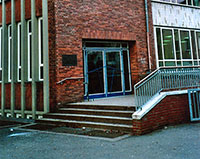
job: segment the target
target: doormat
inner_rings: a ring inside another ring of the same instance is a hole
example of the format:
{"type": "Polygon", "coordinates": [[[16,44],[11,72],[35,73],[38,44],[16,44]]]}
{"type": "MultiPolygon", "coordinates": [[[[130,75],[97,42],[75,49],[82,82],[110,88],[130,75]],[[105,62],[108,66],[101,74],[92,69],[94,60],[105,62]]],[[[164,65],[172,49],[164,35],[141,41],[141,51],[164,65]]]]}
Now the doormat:
{"type": "Polygon", "coordinates": [[[129,134],[124,132],[113,130],[96,129],[88,128],[78,128],[62,127],[51,125],[35,124],[36,125],[24,126],[20,128],[27,129],[38,130],[42,131],[46,131],[58,133],[63,133],[70,134],[81,135],[95,137],[111,138],[112,139],[117,138],[121,136],[123,136],[129,134]]]}

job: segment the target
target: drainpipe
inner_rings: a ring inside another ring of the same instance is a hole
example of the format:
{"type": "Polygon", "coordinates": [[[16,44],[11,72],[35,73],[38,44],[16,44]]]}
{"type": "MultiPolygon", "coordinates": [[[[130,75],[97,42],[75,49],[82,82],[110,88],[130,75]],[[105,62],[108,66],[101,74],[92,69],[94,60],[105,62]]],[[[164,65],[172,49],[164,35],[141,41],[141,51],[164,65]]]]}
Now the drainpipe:
{"type": "Polygon", "coordinates": [[[147,33],[146,31],[147,37],[147,44],[148,58],[149,67],[149,71],[151,71],[151,62],[150,47],[150,42],[149,27],[149,21],[148,8],[148,4],[147,0],[145,0],[145,9],[146,23],[147,33]]]}

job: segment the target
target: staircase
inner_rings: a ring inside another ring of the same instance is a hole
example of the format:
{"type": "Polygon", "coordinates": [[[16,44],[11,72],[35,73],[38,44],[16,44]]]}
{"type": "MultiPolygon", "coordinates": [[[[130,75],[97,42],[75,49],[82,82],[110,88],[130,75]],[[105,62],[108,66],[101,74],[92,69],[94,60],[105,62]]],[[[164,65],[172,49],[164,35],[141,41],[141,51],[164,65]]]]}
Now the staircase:
{"type": "Polygon", "coordinates": [[[48,124],[52,124],[76,128],[81,128],[85,127],[94,128],[106,129],[113,130],[117,130],[125,132],[132,132],[132,115],[135,110],[135,106],[124,106],[102,105],[90,105],[88,104],[82,105],[74,103],[75,104],[69,104],[64,106],[60,108],[54,113],[49,113],[44,115],[42,119],[38,120],[38,122],[48,124]]]}

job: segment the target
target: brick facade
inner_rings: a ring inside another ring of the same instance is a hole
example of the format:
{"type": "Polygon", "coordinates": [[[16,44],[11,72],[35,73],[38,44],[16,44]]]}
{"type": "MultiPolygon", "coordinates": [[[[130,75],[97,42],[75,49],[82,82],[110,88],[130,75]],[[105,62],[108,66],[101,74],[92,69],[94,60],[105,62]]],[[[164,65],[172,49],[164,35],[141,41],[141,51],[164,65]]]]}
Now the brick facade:
{"type": "MultiPolygon", "coordinates": [[[[132,85],[144,75],[148,69],[148,64],[147,45],[144,1],[138,0],[125,1],[117,0],[113,1],[107,0],[80,0],[76,1],[72,0],[55,0],[54,8],[55,16],[55,34],[50,32],[50,37],[55,35],[55,53],[54,58],[49,62],[55,64],[55,78],[57,82],[67,77],[83,77],[83,64],[82,41],[87,39],[94,40],[99,40],[128,41],[130,46],[130,57],[132,81],[132,85]],[[62,55],[73,55],[77,55],[78,65],[69,67],[62,66],[62,55]]],[[[61,103],[77,101],[83,100],[84,90],[83,80],[77,79],[79,80],[73,80],[67,81],[62,85],[57,85],[54,92],[56,95],[56,102],[61,103]]],[[[150,30],[150,42],[152,57],[154,60],[154,48],[152,20],[151,13],[151,4],[149,0],[150,30]]],[[[153,65],[155,69],[155,61],[153,60],[153,65]]]]}
{"type": "MultiPolygon", "coordinates": [[[[84,92],[84,78],[65,81],[62,85],[55,83],[67,77],[84,77],[83,72],[83,64],[82,41],[88,39],[92,40],[119,41],[125,41],[129,43],[130,49],[130,58],[132,82],[132,86],[144,76],[148,70],[147,36],[146,31],[145,10],[144,1],[138,0],[133,0],[125,1],[117,0],[113,1],[107,0],[53,0],[48,1],[49,21],[49,68],[50,90],[50,110],[53,111],[59,104],[83,100],[84,92]],[[62,66],[62,55],[77,55],[77,66],[62,66]]],[[[153,68],[155,68],[154,46],[152,21],[151,12],[151,1],[148,2],[149,8],[150,38],[151,53],[153,68]]],[[[11,3],[9,0],[6,4],[7,24],[10,24],[11,20],[11,3]]],[[[36,0],[36,16],[42,16],[42,0],[36,0]]],[[[30,4],[31,0],[26,0],[26,19],[31,19],[31,6],[30,4]]],[[[31,87],[30,82],[27,85],[27,98],[28,108],[31,107],[31,87]]],[[[20,22],[20,0],[16,0],[16,21],[20,22]]],[[[7,100],[8,101],[6,105],[9,105],[10,99],[10,84],[6,84],[7,100]]],[[[37,83],[40,94],[38,101],[39,106],[43,95],[41,93],[43,88],[41,87],[42,83],[37,83]]],[[[20,93],[16,93],[16,108],[20,107],[20,93]]],[[[16,83],[16,88],[17,92],[20,92],[20,85],[16,83]]],[[[2,18],[2,9],[0,5],[0,25],[2,18]]],[[[43,109],[40,105],[38,109],[43,109]]]]}
{"type": "Polygon", "coordinates": [[[186,123],[190,122],[190,116],[188,100],[188,95],[186,94],[182,95],[178,95],[168,96],[164,99],[158,104],[148,113],[140,120],[133,120],[133,134],[138,135],[145,134],[157,129],[162,128],[165,126],[172,125],[174,125],[182,123],[186,123]]]}

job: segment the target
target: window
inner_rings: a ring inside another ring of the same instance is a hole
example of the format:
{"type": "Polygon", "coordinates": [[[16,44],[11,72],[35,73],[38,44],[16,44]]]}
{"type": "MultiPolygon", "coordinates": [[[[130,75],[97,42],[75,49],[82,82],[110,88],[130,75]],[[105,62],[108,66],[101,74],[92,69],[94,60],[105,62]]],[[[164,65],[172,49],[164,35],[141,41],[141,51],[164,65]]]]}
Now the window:
{"type": "Polygon", "coordinates": [[[200,58],[200,32],[196,32],[197,48],[198,54],[199,60],[200,58]]]}
{"type": "Polygon", "coordinates": [[[174,59],[174,51],[173,47],[172,34],[172,30],[170,29],[164,29],[162,30],[163,40],[164,55],[165,60],[166,59],[174,59]]]}
{"type": "Polygon", "coordinates": [[[0,27],[0,81],[2,81],[2,27],[0,27]]]}
{"type": "Polygon", "coordinates": [[[17,55],[18,60],[17,75],[17,80],[20,81],[21,81],[21,23],[18,23],[17,27],[18,33],[17,32],[18,36],[18,52],[17,50],[18,54],[17,52],[18,57],[17,55]]]}
{"type": "Polygon", "coordinates": [[[32,66],[31,68],[32,64],[32,32],[31,23],[30,19],[27,23],[27,27],[28,39],[28,81],[31,81],[32,79],[32,66]]]}
{"type": "Polygon", "coordinates": [[[38,24],[39,30],[38,28],[39,32],[39,39],[38,37],[39,41],[39,51],[38,49],[39,53],[39,80],[43,80],[43,23],[42,18],[39,18],[39,26],[38,24]]]}
{"type": "Polygon", "coordinates": [[[185,59],[191,59],[192,58],[191,55],[191,49],[190,40],[189,31],[182,31],[181,29],[180,33],[181,41],[182,54],[182,58],[185,59]]]}
{"type": "Polygon", "coordinates": [[[156,49],[158,60],[157,59],[157,64],[159,67],[164,66],[182,66],[199,65],[200,63],[200,32],[195,30],[178,29],[174,28],[155,28],[156,42],[156,49]]]}
{"type": "MultiPolygon", "coordinates": [[[[31,20],[28,20],[27,23],[27,33],[26,31],[27,39],[27,51],[25,54],[24,60],[25,67],[24,65],[26,75],[25,79],[29,81],[33,80],[32,79],[32,27],[31,20]]],[[[38,79],[41,81],[43,80],[43,66],[44,68],[43,59],[43,27],[42,18],[39,18],[38,21],[38,36],[37,34],[38,40],[38,53],[36,56],[36,63],[38,64],[36,67],[38,73],[37,78],[38,79]]],[[[22,47],[21,49],[22,37],[21,38],[22,28],[21,23],[20,21],[17,25],[17,54],[16,58],[17,62],[15,67],[17,71],[16,76],[18,82],[21,82],[22,64],[22,47]]],[[[8,82],[11,82],[12,78],[12,33],[12,29],[11,25],[8,25],[8,34],[7,32],[8,40],[8,53],[6,56],[6,61],[7,67],[6,65],[7,72],[8,82]]],[[[2,29],[0,26],[0,82],[2,79],[2,57],[1,53],[2,39],[2,29]]]]}
{"type": "Polygon", "coordinates": [[[200,0],[156,0],[159,1],[168,2],[180,4],[194,6],[200,6],[200,0]]]}
{"type": "Polygon", "coordinates": [[[11,73],[12,75],[11,68],[11,58],[12,44],[12,38],[11,25],[8,25],[8,82],[11,82],[11,73]]]}

